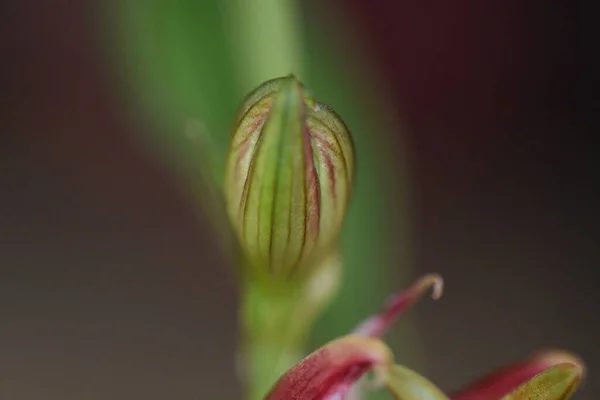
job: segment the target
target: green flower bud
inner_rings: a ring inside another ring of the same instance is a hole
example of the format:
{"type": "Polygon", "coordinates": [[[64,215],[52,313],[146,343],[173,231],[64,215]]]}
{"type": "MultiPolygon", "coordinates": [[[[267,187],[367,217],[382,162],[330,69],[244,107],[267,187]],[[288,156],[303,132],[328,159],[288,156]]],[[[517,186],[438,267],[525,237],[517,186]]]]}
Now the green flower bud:
{"type": "Polygon", "coordinates": [[[272,278],[289,279],[308,275],[333,249],[337,242],[351,191],[354,175],[354,151],[349,131],[338,115],[328,106],[314,101],[295,77],[291,75],[266,82],[249,94],[242,106],[234,129],[228,158],[225,190],[228,213],[252,273],[272,278]]]}

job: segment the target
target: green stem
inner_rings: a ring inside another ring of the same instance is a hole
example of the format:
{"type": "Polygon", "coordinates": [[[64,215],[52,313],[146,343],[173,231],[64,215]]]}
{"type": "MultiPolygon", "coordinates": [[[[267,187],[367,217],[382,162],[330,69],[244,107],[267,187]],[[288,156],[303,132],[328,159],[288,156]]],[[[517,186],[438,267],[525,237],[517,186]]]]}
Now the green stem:
{"type": "Polygon", "coordinates": [[[261,400],[280,376],[301,358],[306,335],[307,326],[303,324],[302,318],[297,318],[295,309],[301,294],[293,287],[286,288],[264,286],[256,282],[249,282],[244,289],[241,313],[242,331],[241,346],[239,354],[244,382],[246,398],[250,400],[261,400]]]}
{"type": "Polygon", "coordinates": [[[241,336],[240,346],[238,354],[244,382],[246,399],[251,400],[262,400],[280,376],[304,356],[309,332],[313,328],[316,318],[330,302],[337,292],[341,271],[342,262],[338,251],[333,251],[306,281],[273,282],[266,278],[264,282],[257,279],[242,280],[242,306],[240,310],[241,336]]]}

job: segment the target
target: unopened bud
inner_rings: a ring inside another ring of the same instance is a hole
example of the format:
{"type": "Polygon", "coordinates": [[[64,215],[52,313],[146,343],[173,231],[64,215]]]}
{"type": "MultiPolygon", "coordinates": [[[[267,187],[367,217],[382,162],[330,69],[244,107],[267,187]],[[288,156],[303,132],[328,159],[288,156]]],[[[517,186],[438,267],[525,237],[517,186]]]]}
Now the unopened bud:
{"type": "Polygon", "coordinates": [[[234,130],[228,159],[225,191],[228,213],[252,273],[285,279],[304,276],[316,267],[337,243],[352,187],[354,175],[354,151],[349,131],[338,115],[328,106],[316,102],[308,96],[302,84],[293,75],[266,82],[249,94],[241,108],[234,130]]]}

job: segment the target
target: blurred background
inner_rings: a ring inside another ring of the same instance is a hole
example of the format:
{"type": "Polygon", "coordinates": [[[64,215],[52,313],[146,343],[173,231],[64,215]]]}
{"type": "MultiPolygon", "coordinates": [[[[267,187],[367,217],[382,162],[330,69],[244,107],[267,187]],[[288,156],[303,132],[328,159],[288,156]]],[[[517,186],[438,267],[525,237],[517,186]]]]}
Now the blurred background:
{"type": "MultiPolygon", "coordinates": [[[[577,2],[497,0],[482,1],[376,2],[337,0],[324,4],[311,0],[294,7],[304,37],[306,76],[318,99],[335,107],[356,132],[359,161],[359,195],[345,243],[358,243],[341,297],[322,319],[315,344],[351,329],[355,320],[383,302],[389,290],[398,289],[425,272],[439,272],[445,277],[447,290],[440,302],[423,301],[390,336],[399,360],[420,370],[446,390],[454,389],[495,367],[522,358],[539,348],[561,347],[582,355],[592,375],[575,398],[594,399],[600,391],[595,375],[600,365],[598,267],[597,150],[590,141],[597,127],[588,93],[595,78],[591,69],[592,35],[577,2]],[[373,247],[384,235],[388,260],[367,262],[384,250],[373,247]],[[370,225],[391,215],[395,226],[370,225]],[[389,152],[381,156],[372,141],[389,152]]],[[[72,2],[64,0],[5,0],[0,3],[0,367],[0,398],[8,400],[67,399],[233,399],[241,397],[234,373],[237,298],[229,264],[216,250],[215,238],[184,183],[198,167],[192,161],[179,169],[172,160],[185,159],[186,146],[167,134],[179,123],[177,111],[159,116],[166,103],[204,121],[223,149],[235,108],[252,83],[236,50],[236,34],[244,36],[221,1],[130,2],[72,2]],[[180,55],[192,48],[193,61],[176,64],[196,68],[149,71],[142,67],[161,60],[168,67],[172,61],[167,50],[177,46],[179,34],[188,38],[180,55]],[[170,18],[172,25],[153,23],[148,15],[170,18]],[[151,86],[158,81],[173,90],[151,86]]]]}

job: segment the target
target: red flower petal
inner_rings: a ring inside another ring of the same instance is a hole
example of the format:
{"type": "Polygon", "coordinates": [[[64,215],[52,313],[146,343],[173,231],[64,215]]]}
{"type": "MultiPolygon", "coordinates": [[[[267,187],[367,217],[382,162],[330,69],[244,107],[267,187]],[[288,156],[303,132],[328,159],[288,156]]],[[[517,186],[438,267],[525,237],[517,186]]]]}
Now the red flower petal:
{"type": "Polygon", "coordinates": [[[416,282],[408,289],[393,296],[387,303],[385,307],[380,313],[368,318],[355,328],[354,333],[365,336],[374,337],[379,337],[383,336],[395,321],[399,317],[409,309],[431,288],[433,289],[432,298],[437,299],[442,296],[443,288],[443,281],[442,277],[436,274],[431,274],[423,277],[416,282]]]}
{"type": "Polygon", "coordinates": [[[369,370],[386,370],[392,363],[393,357],[391,352],[384,343],[376,339],[363,337],[355,335],[349,335],[333,341],[311,354],[281,377],[264,400],[334,400],[343,399],[352,384],[369,370]]]}
{"type": "Polygon", "coordinates": [[[562,364],[571,364],[579,368],[581,376],[583,375],[583,362],[573,355],[559,351],[547,351],[538,354],[526,361],[508,366],[485,377],[467,388],[460,391],[450,396],[452,400],[497,400],[517,389],[517,388],[537,375],[555,366],[562,364]]]}

